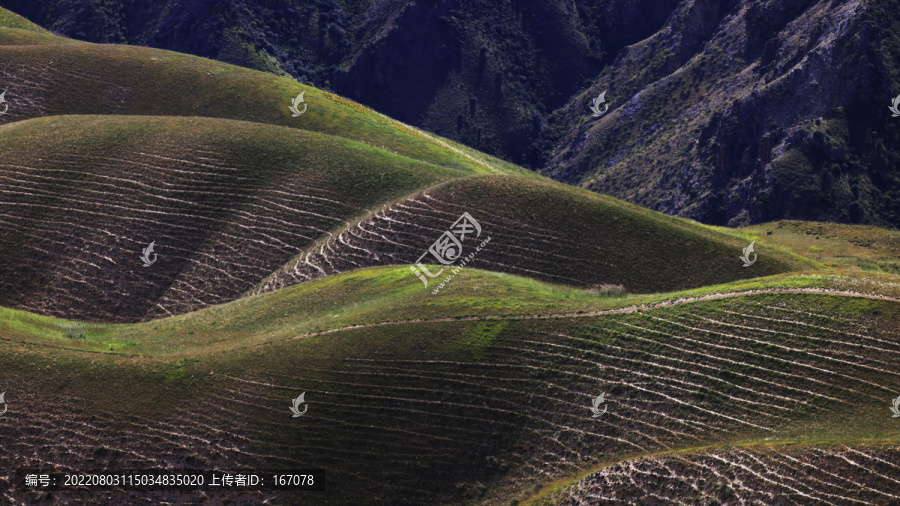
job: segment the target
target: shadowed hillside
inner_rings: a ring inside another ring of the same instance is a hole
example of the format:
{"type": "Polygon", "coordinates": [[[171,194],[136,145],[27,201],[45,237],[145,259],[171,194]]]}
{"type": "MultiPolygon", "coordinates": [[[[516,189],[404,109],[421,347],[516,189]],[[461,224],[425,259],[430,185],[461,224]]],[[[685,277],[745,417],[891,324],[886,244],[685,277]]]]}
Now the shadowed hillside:
{"type": "MultiPolygon", "coordinates": [[[[134,325],[84,324],[2,310],[0,372],[10,405],[3,468],[44,465],[137,468],[162,464],[176,468],[321,467],[332,488],[320,497],[323,503],[507,503],[555,480],[607,461],[728,442],[781,441],[868,443],[894,438],[896,430],[887,407],[893,395],[900,353],[897,343],[900,302],[812,293],[780,294],[777,287],[794,284],[797,290],[841,289],[841,279],[791,278],[720,289],[757,292],[688,302],[702,292],[629,300],[596,298],[515,277],[472,271],[456,280],[440,298],[434,298],[403,268],[356,271],[180,316],[134,325]],[[310,412],[298,419],[290,417],[288,400],[305,390],[310,412]],[[590,400],[605,391],[609,410],[600,419],[591,418],[590,400]],[[506,306],[541,302],[513,317],[506,306]],[[471,304],[495,300],[501,309],[471,304]],[[340,486],[351,481],[365,487],[340,486]]],[[[765,494],[771,483],[747,480],[741,493],[765,494]]],[[[267,496],[278,505],[302,499],[285,493],[267,496]]],[[[141,497],[174,500],[173,492],[147,492],[141,497]]],[[[57,492],[59,499],[89,497],[80,491],[57,492]]],[[[860,458],[868,472],[880,472],[881,464],[860,458]]]]}
{"type": "Polygon", "coordinates": [[[429,165],[348,140],[306,131],[244,122],[196,118],[111,116],[65,116],[19,122],[0,127],[0,304],[53,315],[97,320],[126,321],[168,315],[234,299],[298,253],[378,207],[428,185],[466,172],[429,165]],[[154,241],[159,263],[147,269],[139,260],[142,250],[154,241]]]}
{"type": "Polygon", "coordinates": [[[792,219],[900,226],[900,137],[889,107],[900,90],[897,64],[900,60],[898,3],[894,0],[711,1],[683,2],[660,32],[622,51],[594,83],[556,113],[556,125],[546,133],[551,158],[540,172],[554,179],[607,193],[651,209],[714,224],[738,226],[782,219],[792,219]],[[588,105],[605,90],[610,109],[602,118],[593,118],[588,105]]]}
{"type": "MultiPolygon", "coordinates": [[[[321,276],[365,266],[415,263],[427,248],[466,211],[482,225],[481,241],[490,236],[491,240],[472,262],[472,266],[575,286],[620,285],[627,291],[641,293],[676,290],[815,267],[813,262],[772,249],[761,249],[760,260],[749,270],[736,260],[746,243],[690,222],[647,211],[614,199],[571,189],[558,184],[504,176],[485,176],[452,181],[429,189],[392,204],[320,244],[300,254],[252,293],[259,293],[321,276]]],[[[436,263],[434,257],[426,255],[424,263],[436,263]]],[[[466,256],[476,247],[463,245],[466,256]]]]}
{"type": "MultiPolygon", "coordinates": [[[[79,42],[52,35],[0,9],[0,53],[0,169],[0,504],[38,504],[595,504],[604,502],[677,504],[894,502],[897,498],[900,346],[900,287],[897,232],[875,227],[784,221],[737,229],[704,225],[557,182],[399,122],[347,99],[282,77],[163,50],[79,42]],[[42,486],[23,479],[26,472],[122,473],[154,470],[233,473],[312,470],[321,493],[287,488],[42,486]],[[422,272],[443,271],[423,286],[422,272]]],[[[731,34],[796,34],[795,44],[816,49],[792,53],[795,79],[826,75],[803,69],[805,55],[854,54],[839,44],[867,18],[876,2],[669,2],[649,16],[646,1],[505,3],[500,18],[486,17],[487,3],[307,1],[318,29],[298,33],[303,45],[326,33],[316,51],[335,59],[346,51],[385,75],[370,97],[398,88],[430,116],[427,95],[457,81],[421,82],[422,96],[390,84],[392,75],[411,80],[419,61],[454,48],[413,44],[427,33],[518,38],[507,23],[517,22],[538,38],[524,41],[516,68],[551,87],[571,85],[602,60],[605,45],[632,45],[634,63],[618,55],[608,70],[633,75],[635,96],[587,128],[608,128],[631,117],[633,131],[598,137],[628,147],[635,177],[617,165],[614,188],[634,200],[666,197],[698,210],[716,199],[714,186],[685,172],[692,201],[667,186],[666,171],[647,172],[642,160],[678,165],[653,135],[671,128],[665,120],[649,130],[639,118],[661,72],[677,72],[731,34]],[[845,23],[816,39],[795,22],[802,17],[845,23]],[[583,23],[606,19],[602,34],[583,23]],[[649,54],[680,48],[660,61],[649,54]]],[[[73,13],[66,26],[84,26],[96,12],[142,21],[242,3],[173,2],[162,12],[142,1],[53,1],[51,16],[73,13]]],[[[710,92],[709,108],[694,111],[697,121],[723,121],[715,132],[702,129],[723,168],[752,162],[755,151],[731,151],[726,116],[712,106],[745,89],[701,71],[684,102],[710,92]]],[[[890,179],[882,138],[847,129],[850,145],[823,138],[830,157],[883,153],[870,172],[890,179]]],[[[858,210],[840,201],[847,213],[870,212],[875,192],[860,179],[833,178],[834,189],[859,196],[858,210]]],[[[154,34],[204,33],[225,15],[171,30],[163,22],[154,34]]],[[[804,178],[787,178],[792,194],[770,194],[788,208],[806,191],[804,178]]],[[[593,150],[570,167],[590,167],[604,155],[593,137],[576,148],[593,150]]],[[[717,48],[734,71],[744,68],[739,44],[717,48]]],[[[802,116],[808,101],[781,98],[779,111],[802,116]]],[[[427,64],[467,75],[472,68],[439,58],[427,64]]],[[[279,8],[256,5],[242,15],[266,20],[279,8]]],[[[531,127],[516,120],[499,128],[543,130],[544,118],[534,116],[531,127]]],[[[731,211],[752,203],[752,193],[731,192],[731,211]]],[[[488,47],[479,78],[498,70],[488,47]]],[[[511,85],[499,87],[528,98],[530,82],[511,85]]],[[[760,177],[779,180],[775,158],[760,177]]],[[[472,117],[480,117],[484,102],[468,101],[472,117]]],[[[339,73],[352,81],[360,76],[349,66],[339,73]]],[[[841,90],[839,75],[822,89],[841,90]]],[[[527,117],[547,104],[519,109],[527,117]]],[[[756,67],[738,77],[753,82],[756,67]]]]}
{"type": "Polygon", "coordinates": [[[765,445],[728,449],[666,454],[627,461],[597,472],[561,492],[525,504],[581,505],[602,502],[652,502],[656,504],[682,504],[685,497],[691,497],[699,504],[762,503],[893,504],[900,499],[900,484],[895,478],[900,462],[900,447],[894,445],[822,446],[765,445]],[[657,485],[663,478],[668,486],[661,492],[657,485]]]}
{"type": "Polygon", "coordinates": [[[426,164],[351,141],[296,129],[217,119],[119,116],[62,116],[19,122],[0,127],[0,188],[3,205],[0,251],[0,304],[56,316],[106,321],[132,321],[174,314],[229,301],[265,281],[265,290],[361,266],[413,263],[465,209],[474,214],[493,241],[473,265],[572,285],[619,284],[634,292],[671,290],[814,267],[813,263],[765,247],[753,269],[744,269],[737,257],[744,243],[700,226],[554,184],[522,178],[475,178],[421,192],[439,181],[473,174],[426,164]],[[138,257],[154,241],[160,264],[145,268],[138,257]],[[638,258],[626,253],[635,249],[646,253],[638,258]]]}
{"type": "Polygon", "coordinates": [[[0,29],[0,86],[7,90],[8,112],[0,117],[0,125],[37,117],[68,114],[102,114],[168,116],[199,116],[250,121],[309,130],[359,141],[433,164],[455,167],[476,167],[478,171],[527,173],[520,168],[409,127],[336,95],[306,86],[289,79],[182,54],[137,47],[78,43],[22,30],[0,29]],[[293,117],[289,109],[293,99],[302,92],[309,108],[301,117],[293,117]]]}

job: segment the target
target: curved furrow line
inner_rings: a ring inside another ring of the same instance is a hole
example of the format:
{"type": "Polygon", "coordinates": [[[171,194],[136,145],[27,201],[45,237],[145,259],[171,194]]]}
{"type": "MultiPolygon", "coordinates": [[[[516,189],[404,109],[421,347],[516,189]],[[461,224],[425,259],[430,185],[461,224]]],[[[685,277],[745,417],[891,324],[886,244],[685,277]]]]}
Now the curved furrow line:
{"type": "MultiPolygon", "coordinates": [[[[789,375],[780,371],[771,370],[711,354],[707,351],[703,352],[688,349],[642,337],[637,334],[629,334],[625,332],[613,332],[651,345],[669,348],[680,354],[697,356],[706,359],[716,361],[717,365],[711,365],[654,354],[644,351],[652,356],[685,363],[694,366],[718,371],[722,371],[721,363],[757,368],[762,371],[779,373],[789,375]]],[[[747,374],[733,372],[731,373],[746,379],[765,384],[769,386],[784,390],[791,390],[808,395],[815,394],[823,398],[840,402],[844,402],[814,392],[793,387],[786,384],[778,383],[747,374]]],[[[794,402],[808,406],[814,406],[818,409],[825,409],[792,397],[783,396],[770,392],[757,391],[757,395],[763,395],[785,401],[794,402]]],[[[591,343],[592,341],[583,338],[569,337],[573,340],[591,343]]],[[[748,389],[750,388],[732,384],[734,386],[741,389],[748,389]]],[[[566,334],[554,334],[562,337],[566,334]]],[[[625,348],[615,347],[624,351],[625,348]]]]}
{"type": "MultiPolygon", "coordinates": [[[[672,325],[683,327],[689,330],[697,331],[713,335],[717,335],[735,340],[752,342],[759,344],[770,345],[803,355],[815,355],[804,350],[791,348],[786,346],[774,345],[768,342],[754,339],[734,334],[722,333],[682,324],[656,317],[651,317],[672,325]]],[[[826,374],[839,376],[852,381],[852,382],[865,384],[885,390],[891,390],[883,386],[858,378],[818,367],[793,360],[782,359],[764,354],[760,354],[768,360],[775,360],[800,366],[814,370],[826,374]]],[[[855,392],[857,393],[868,396],[874,399],[878,398],[862,392],[855,392]]],[[[834,360],[838,363],[844,362],[849,365],[856,365],[849,362],[834,360]]],[[[675,318],[683,318],[674,314],[675,318]]]]}
{"type": "MultiPolygon", "coordinates": [[[[774,429],[757,425],[743,420],[697,406],[696,405],[667,395],[661,392],[643,388],[638,389],[642,391],[666,398],[668,400],[674,400],[679,404],[685,406],[716,416],[734,421],[749,426],[770,431],[774,431],[774,429]]],[[[697,394],[703,386],[698,384],[673,378],[667,378],[667,381],[688,386],[686,387],[678,387],[673,385],[667,385],[671,388],[693,394],[697,394]],[[692,387],[697,388],[697,390],[691,390],[687,387],[692,387]]],[[[615,366],[608,364],[603,364],[598,366],[602,369],[611,369],[618,372],[627,373],[650,380],[656,377],[649,374],[634,370],[615,366]]],[[[569,356],[569,359],[594,365],[599,365],[594,362],[569,356]]],[[[553,356],[553,353],[531,350],[538,354],[553,356]]],[[[635,384],[627,382],[623,379],[616,381],[625,385],[634,386],[635,384]]],[[[517,350],[516,348],[497,347],[500,349],[517,350]]],[[[622,359],[619,357],[612,357],[618,359],[622,359]]]]}
{"type": "MultiPolygon", "coordinates": [[[[773,360],[791,364],[791,362],[786,360],[773,357],[750,350],[716,344],[710,342],[697,340],[682,336],[673,334],[669,334],[661,331],[638,326],[619,321],[617,323],[645,331],[659,334],[695,343],[699,345],[725,350],[730,353],[754,355],[762,358],[766,360],[773,360]]],[[[845,389],[845,388],[837,386],[809,376],[802,376],[775,369],[766,368],[758,365],[716,356],[716,359],[732,364],[755,369],[772,374],[776,374],[790,378],[793,381],[809,381],[837,389],[845,389]]],[[[843,400],[808,390],[800,390],[804,393],[815,396],[820,397],[836,402],[845,403],[843,400]]],[[[783,388],[794,389],[794,388],[786,384],[777,384],[783,388]]],[[[852,389],[846,389],[847,390],[856,394],[862,393],[852,389]]]]}
{"type": "MultiPolygon", "coordinates": [[[[680,369],[668,366],[664,366],[655,362],[642,362],[635,360],[629,360],[629,361],[647,364],[664,369],[669,369],[679,372],[685,372],[691,375],[697,376],[708,379],[715,383],[721,382],[731,387],[751,393],[755,396],[771,397],[780,400],[802,404],[806,404],[805,402],[792,398],[781,396],[764,391],[759,391],[720,379],[711,375],[699,373],[690,369],[680,369]]],[[[787,412],[793,412],[792,408],[761,402],[757,402],[726,395],[729,399],[736,399],[747,403],[770,407],[787,412]]],[[[719,370],[714,367],[654,354],[643,352],[652,357],[664,360],[669,360],[677,362],[683,362],[689,365],[715,370],[719,370]]],[[[609,347],[627,352],[632,350],[619,347],[611,346],[609,347]]],[[[787,418],[765,412],[771,417],[785,419],[787,418]]],[[[610,357],[610,355],[601,355],[603,356],[610,357]]]]}
{"type": "MultiPolygon", "coordinates": [[[[779,348],[793,352],[802,353],[829,361],[851,366],[862,369],[868,369],[887,374],[892,374],[892,371],[879,368],[823,355],[807,350],[798,349],[764,340],[754,340],[750,338],[743,338],[757,343],[764,344],[779,348]]],[[[728,327],[743,328],[746,330],[755,330],[761,332],[778,334],[784,332],[773,331],[766,329],[736,325],[718,321],[695,315],[690,316],[728,327]]],[[[825,341],[824,339],[798,335],[794,334],[788,334],[796,337],[800,337],[806,339],[816,339],[825,341]]],[[[870,382],[865,383],[890,391],[892,389],[870,382]]],[[[847,355],[856,358],[861,358],[857,355],[848,353],[834,352],[843,355],[847,355]]],[[[688,319],[684,317],[676,316],[678,319],[688,319]]],[[[883,361],[872,360],[881,364],[883,361]]],[[[856,380],[856,378],[848,377],[848,378],[856,380]]]]}
{"type": "MultiPolygon", "coordinates": [[[[813,470],[818,473],[825,474],[841,484],[840,485],[826,481],[814,476],[806,476],[806,479],[815,482],[809,488],[827,496],[827,497],[839,500],[847,500],[849,499],[836,493],[826,492],[827,489],[834,489],[837,493],[848,488],[844,483],[847,483],[861,489],[867,489],[877,493],[878,491],[849,479],[848,477],[829,472],[824,469],[818,467],[809,462],[803,461],[786,454],[776,454],[770,457],[773,462],[780,465],[781,469],[791,467],[785,462],[789,462],[799,467],[805,467],[813,470]],[[780,457],[785,460],[779,460],[780,457]]],[[[850,499],[850,502],[855,502],[865,504],[869,504],[868,502],[850,499]]]]}
{"type": "MultiPolygon", "coordinates": [[[[520,391],[492,386],[490,392],[497,390],[504,392],[504,396],[492,396],[477,394],[470,392],[465,393],[466,398],[476,398],[491,401],[493,406],[504,403],[509,404],[523,412],[530,409],[528,404],[517,401],[511,400],[510,395],[521,394],[520,391]]],[[[338,373],[349,375],[383,376],[407,379],[434,379],[418,375],[410,374],[390,375],[374,372],[355,372],[331,370],[317,370],[309,367],[310,371],[338,373]]],[[[535,398],[553,401],[553,405],[564,406],[572,408],[587,409],[585,405],[537,393],[528,393],[529,400],[535,398]]],[[[652,429],[690,438],[696,438],[696,436],[669,428],[659,426],[643,420],[636,420],[636,422],[648,425],[652,429]]],[[[435,393],[444,393],[438,390],[419,388],[408,388],[389,385],[378,385],[379,388],[386,388],[390,390],[420,390],[435,393]]],[[[578,421],[584,420],[581,416],[562,411],[558,416],[560,416],[578,421]]],[[[351,386],[365,386],[368,385],[326,380],[321,382],[351,386]]],[[[479,386],[475,383],[454,380],[449,380],[455,383],[475,387],[479,386]]],[[[583,396],[585,394],[573,391],[572,393],[583,396]]],[[[678,423],[688,423],[681,420],[675,419],[678,423]]],[[[613,417],[620,417],[614,413],[613,417]]],[[[647,439],[653,439],[647,435],[647,439]]]]}
{"type": "MultiPolygon", "coordinates": [[[[785,335],[803,340],[818,341],[823,343],[830,344],[832,340],[808,335],[798,334],[788,332],[780,330],[773,330],[757,327],[734,324],[694,314],[690,314],[691,317],[706,321],[722,327],[739,328],[767,334],[785,335]]],[[[889,373],[889,371],[875,367],[863,364],[850,362],[833,357],[821,355],[806,350],[807,354],[828,360],[855,366],[856,367],[869,369],[884,373],[889,373]]],[[[853,344],[853,345],[881,352],[888,352],[888,350],[858,343],[853,344]]],[[[784,345],[775,344],[770,341],[761,341],[771,345],[791,351],[799,351],[799,349],[788,347],[784,345]]],[[[847,352],[825,350],[836,354],[858,358],[863,358],[857,355],[847,352]]]]}
{"type": "MultiPolygon", "coordinates": [[[[839,331],[829,327],[825,327],[797,321],[770,318],[762,316],[745,313],[739,313],[721,309],[716,310],[729,314],[770,321],[788,323],[795,325],[806,327],[828,332],[837,336],[849,336],[872,341],[885,345],[895,345],[898,349],[887,349],[874,346],[865,345],[851,340],[844,340],[838,341],[842,344],[850,346],[856,346],[894,354],[900,354],[900,343],[885,340],[866,335],[849,332],[843,330],[839,331]]],[[[817,338],[824,341],[829,341],[823,338],[817,338]]]]}

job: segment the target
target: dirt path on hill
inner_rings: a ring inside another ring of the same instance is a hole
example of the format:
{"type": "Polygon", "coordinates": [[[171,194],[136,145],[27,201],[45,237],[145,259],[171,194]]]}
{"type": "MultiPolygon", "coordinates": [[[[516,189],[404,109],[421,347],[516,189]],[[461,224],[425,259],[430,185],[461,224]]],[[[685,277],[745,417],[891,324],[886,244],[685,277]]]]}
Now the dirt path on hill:
{"type": "Polygon", "coordinates": [[[293,340],[319,336],[342,331],[391,325],[398,325],[416,323],[429,323],[461,321],[506,320],[585,318],[614,314],[630,313],[698,302],[761,294],[772,294],[829,295],[853,297],[896,302],[900,302],[900,299],[881,295],[829,289],[806,288],[804,289],[768,289],[721,293],[715,293],[697,297],[687,297],[674,300],[668,300],[650,304],[630,306],[622,308],[574,313],[561,313],[514,315],[491,315],[460,317],[449,317],[426,319],[397,320],[346,326],[320,331],[234,349],[225,351],[232,351],[270,345],[293,340]]]}

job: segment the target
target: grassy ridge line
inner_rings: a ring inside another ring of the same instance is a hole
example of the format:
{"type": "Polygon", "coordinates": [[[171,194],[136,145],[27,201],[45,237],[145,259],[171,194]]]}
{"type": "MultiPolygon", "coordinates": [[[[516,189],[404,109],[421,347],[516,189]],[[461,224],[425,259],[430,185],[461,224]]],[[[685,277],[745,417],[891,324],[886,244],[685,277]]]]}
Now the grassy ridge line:
{"type": "Polygon", "coordinates": [[[658,212],[606,194],[599,194],[581,187],[574,187],[575,191],[580,191],[590,195],[599,195],[603,198],[617,201],[620,205],[642,215],[663,220],[672,225],[708,237],[721,238],[725,236],[733,238],[735,246],[745,247],[751,241],[755,241],[759,245],[774,250],[783,255],[791,258],[795,265],[807,268],[827,269],[829,266],[780,243],[771,241],[756,228],[745,228],[737,229],[705,224],[689,219],[658,212]]]}
{"type": "Polygon", "coordinates": [[[797,254],[812,258],[836,268],[855,269],[873,272],[900,274],[900,231],[890,230],[872,226],[782,220],[782,221],[751,226],[740,229],[766,238],[767,243],[781,245],[797,254]]]}
{"type": "Polygon", "coordinates": [[[50,343],[75,350],[87,350],[118,354],[168,357],[195,356],[232,351],[352,329],[427,322],[586,318],[643,311],[694,303],[762,294],[818,294],[874,300],[900,301],[900,282],[895,276],[881,276],[875,285],[857,273],[835,276],[815,274],[789,274],[673,293],[611,298],[592,296],[585,291],[546,284],[526,278],[473,270],[453,281],[437,299],[401,266],[365,269],[328,277],[274,292],[237,300],[186,314],[138,324],[82,323],[51,318],[11,309],[2,309],[0,332],[7,337],[33,343],[50,343]],[[84,333],[80,340],[66,339],[66,333],[84,333]],[[392,317],[398,308],[403,308],[403,319],[392,317]]]}
{"type": "Polygon", "coordinates": [[[763,451],[789,449],[825,449],[837,446],[850,446],[859,449],[894,446],[900,443],[900,436],[892,438],[887,437],[879,441],[874,441],[868,438],[851,438],[838,440],[802,441],[790,439],[782,440],[766,440],[742,442],[727,445],[717,444],[675,449],[645,454],[638,453],[613,461],[604,462],[574,476],[560,479],[546,486],[520,503],[523,506],[547,506],[558,504],[559,496],[564,494],[566,490],[577,485],[583,480],[596,473],[608,468],[644,459],[674,456],[682,456],[689,459],[699,454],[709,453],[736,448],[747,449],[754,451],[763,451]]]}
{"type": "MultiPolygon", "coordinates": [[[[155,458],[181,446],[180,456],[194,452],[219,466],[215,452],[242,452],[244,459],[262,455],[286,464],[318,463],[336,478],[371,483],[362,493],[384,493],[388,483],[414,503],[463,503],[458,483],[484,483],[490,496],[508,502],[552,481],[597,465],[597,460],[616,460],[632,454],[776,437],[780,440],[845,439],[867,433],[881,440],[897,432],[885,409],[900,359],[900,347],[890,339],[897,327],[884,318],[898,315],[898,303],[845,297],[759,294],[592,318],[438,322],[344,330],[324,336],[223,354],[185,352],[180,357],[96,355],[42,347],[21,341],[1,343],[0,384],[27,385],[29,394],[55,401],[26,407],[21,390],[16,389],[16,426],[6,436],[11,446],[44,437],[51,441],[73,426],[81,436],[71,456],[84,460],[96,446],[128,454],[162,429],[166,438],[138,451],[155,458]],[[607,417],[593,421],[587,408],[598,391],[607,391],[612,405],[607,417]],[[291,398],[306,390],[311,416],[292,421],[286,409],[291,398]],[[231,427],[238,444],[210,444],[209,427],[231,427]],[[123,419],[130,437],[122,441],[123,427],[106,422],[123,419]],[[64,416],[69,424],[46,423],[64,416]]],[[[304,299],[289,307],[270,300],[265,314],[242,311],[228,322],[214,315],[203,327],[215,339],[218,327],[236,324],[254,333],[265,332],[274,315],[284,324],[313,299],[304,299]]],[[[330,291],[318,291],[323,313],[353,304],[353,290],[372,290],[368,279],[352,284],[336,282],[330,291]]],[[[194,327],[153,328],[158,339],[177,347],[194,327]]],[[[348,490],[334,500],[347,504],[366,502],[348,490]]],[[[45,446],[39,444],[34,457],[55,463],[45,446]]],[[[487,293],[471,288],[502,305],[503,292],[487,293]]]]}
{"type": "Polygon", "coordinates": [[[110,114],[164,116],[199,116],[250,121],[316,131],[366,143],[412,158],[447,167],[465,168],[484,173],[505,173],[526,174],[525,170],[425,133],[379,114],[353,101],[286,78],[189,55],[144,47],[84,43],[36,45],[9,45],[35,43],[34,36],[10,30],[2,35],[8,44],[0,47],[0,78],[9,84],[10,111],[0,121],[9,122],[40,116],[71,114],[110,114]],[[309,107],[301,117],[293,118],[287,107],[301,91],[309,107]],[[40,93],[34,91],[35,82],[43,87],[40,93]]]}
{"type": "Polygon", "coordinates": [[[442,180],[468,175],[472,171],[438,166],[405,157],[344,138],[299,129],[213,118],[126,116],[52,116],[0,126],[0,270],[0,304],[66,318],[106,321],[135,321],[220,303],[237,297],[312,242],[363,213],[442,180]],[[137,256],[153,240],[163,260],[152,269],[142,268],[137,256]]]}
{"type": "Polygon", "coordinates": [[[18,46],[41,45],[74,44],[80,44],[81,42],[75,40],[57,36],[46,32],[27,30],[29,29],[11,28],[0,28],[0,46],[18,46]]]}
{"type": "Polygon", "coordinates": [[[25,30],[39,33],[50,34],[47,30],[19,15],[7,9],[0,7],[0,27],[25,30]]]}
{"type": "Polygon", "coordinates": [[[377,327],[409,324],[453,322],[504,320],[532,320],[590,318],[607,315],[624,314],[715,300],[766,294],[789,295],[805,295],[812,294],[900,302],[900,298],[896,298],[872,294],[835,290],[809,288],[807,289],[757,289],[740,292],[719,292],[697,297],[688,297],[614,309],[600,310],[584,312],[556,313],[521,315],[492,315],[399,320],[344,326],[296,336],[277,341],[262,343],[221,351],[225,352],[234,351],[269,345],[274,345],[291,340],[311,338],[338,332],[377,327]]]}
{"type": "Polygon", "coordinates": [[[726,238],[731,239],[730,244],[743,247],[750,243],[746,241],[755,241],[762,246],[770,248],[782,255],[786,256],[793,265],[800,269],[827,269],[827,265],[780,244],[767,241],[765,237],[744,231],[744,229],[735,229],[705,224],[686,218],[666,214],[643,207],[607,194],[597,193],[581,187],[569,187],[574,191],[593,198],[598,198],[638,214],[705,237],[721,240],[726,238]]]}
{"type": "Polygon", "coordinates": [[[622,285],[626,291],[634,293],[666,292],[785,272],[825,268],[822,264],[778,248],[759,247],[759,261],[750,269],[742,268],[738,256],[747,243],[729,233],[712,230],[698,224],[640,208],[611,197],[599,195],[555,182],[506,176],[481,175],[438,183],[345,227],[340,233],[298,254],[247,294],[258,294],[324,276],[368,266],[413,264],[426,251],[431,242],[465,210],[481,223],[484,235],[491,236],[494,245],[479,253],[474,267],[575,286],[622,285]]]}

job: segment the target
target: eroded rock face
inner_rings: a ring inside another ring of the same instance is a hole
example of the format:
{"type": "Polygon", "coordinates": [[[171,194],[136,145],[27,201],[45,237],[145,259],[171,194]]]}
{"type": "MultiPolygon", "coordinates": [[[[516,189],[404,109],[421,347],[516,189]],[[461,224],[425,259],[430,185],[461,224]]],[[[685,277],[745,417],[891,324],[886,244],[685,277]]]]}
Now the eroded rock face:
{"type": "Polygon", "coordinates": [[[621,197],[645,206],[715,224],[741,225],[787,217],[897,225],[900,221],[900,179],[895,168],[897,137],[888,107],[894,94],[890,77],[896,42],[877,20],[885,18],[879,6],[862,2],[739,2],[710,0],[680,7],[661,31],[644,41],[626,48],[593,86],[561,110],[563,132],[543,173],[551,177],[621,197]],[[606,89],[612,108],[602,119],[588,121],[590,100],[606,89]]]}

